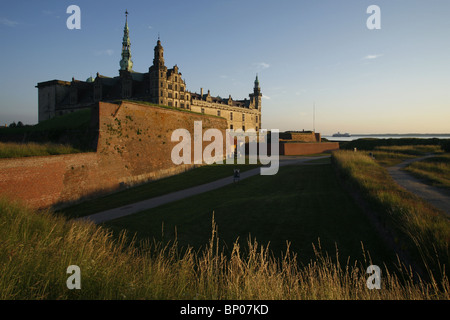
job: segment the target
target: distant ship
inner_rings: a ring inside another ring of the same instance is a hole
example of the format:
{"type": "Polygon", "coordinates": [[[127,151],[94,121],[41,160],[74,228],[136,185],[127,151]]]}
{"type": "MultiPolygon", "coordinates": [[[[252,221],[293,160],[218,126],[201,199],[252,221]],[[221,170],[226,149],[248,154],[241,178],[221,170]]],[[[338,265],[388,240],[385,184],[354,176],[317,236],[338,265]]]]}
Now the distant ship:
{"type": "Polygon", "coordinates": [[[352,136],[348,133],[341,133],[339,132],[332,135],[334,137],[350,137],[352,136]]]}

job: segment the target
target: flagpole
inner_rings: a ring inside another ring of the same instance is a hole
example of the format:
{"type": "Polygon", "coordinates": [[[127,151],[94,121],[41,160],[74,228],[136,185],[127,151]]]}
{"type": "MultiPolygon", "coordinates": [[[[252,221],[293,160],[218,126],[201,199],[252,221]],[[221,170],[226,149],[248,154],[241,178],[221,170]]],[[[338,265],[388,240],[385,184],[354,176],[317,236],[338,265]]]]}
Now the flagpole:
{"type": "Polygon", "coordinates": [[[313,104],[313,131],[315,134],[315,101],[313,104]]]}

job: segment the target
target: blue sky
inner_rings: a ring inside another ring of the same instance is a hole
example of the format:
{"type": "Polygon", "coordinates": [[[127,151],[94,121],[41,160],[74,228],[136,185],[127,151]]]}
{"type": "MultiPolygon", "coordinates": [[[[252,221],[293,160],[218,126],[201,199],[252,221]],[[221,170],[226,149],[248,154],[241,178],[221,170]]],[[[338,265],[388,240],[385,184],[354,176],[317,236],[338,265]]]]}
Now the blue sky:
{"type": "Polygon", "coordinates": [[[265,0],[153,1],[86,1],[82,0],[60,1],[17,1],[0,2],[0,32],[2,44],[0,55],[3,64],[0,80],[0,125],[20,121],[31,124],[37,123],[37,83],[54,79],[69,80],[73,77],[83,80],[98,73],[109,76],[118,76],[125,8],[129,11],[129,22],[133,70],[146,73],[153,60],[153,51],[159,32],[165,51],[165,62],[168,67],[178,65],[190,91],[211,90],[211,95],[244,99],[252,90],[254,77],[258,73],[263,95],[262,127],[269,129],[292,130],[313,129],[313,104],[315,104],[315,129],[325,135],[339,131],[357,133],[450,133],[450,0],[349,0],[269,1],[265,0]],[[81,7],[81,30],[70,30],[66,28],[67,8],[71,3],[81,7]],[[371,4],[381,8],[381,30],[369,30],[365,23],[370,16],[366,11],[371,4]]]}

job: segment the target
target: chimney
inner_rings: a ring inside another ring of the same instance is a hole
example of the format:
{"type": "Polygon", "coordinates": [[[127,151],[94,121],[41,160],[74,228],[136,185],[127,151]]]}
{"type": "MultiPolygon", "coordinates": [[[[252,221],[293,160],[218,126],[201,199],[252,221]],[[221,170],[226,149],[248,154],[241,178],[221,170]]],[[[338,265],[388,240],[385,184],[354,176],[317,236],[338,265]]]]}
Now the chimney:
{"type": "Polygon", "coordinates": [[[201,97],[203,97],[203,88],[201,88],[200,93],[201,91],[200,95],[201,93],[201,97]]]}

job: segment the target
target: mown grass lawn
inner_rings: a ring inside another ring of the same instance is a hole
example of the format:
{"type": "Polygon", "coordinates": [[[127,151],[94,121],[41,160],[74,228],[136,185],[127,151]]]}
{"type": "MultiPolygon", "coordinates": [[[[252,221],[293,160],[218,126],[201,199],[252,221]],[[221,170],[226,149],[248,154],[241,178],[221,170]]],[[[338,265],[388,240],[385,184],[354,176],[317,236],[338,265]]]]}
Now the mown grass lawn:
{"type": "Polygon", "coordinates": [[[306,263],[314,257],[313,244],[317,247],[320,239],[321,248],[335,257],[337,247],[341,263],[346,264],[347,258],[363,260],[361,242],[365,249],[369,251],[374,262],[380,264],[391,259],[390,252],[373,229],[365,215],[340,186],[331,165],[292,166],[281,167],[277,175],[271,176],[257,176],[243,180],[238,183],[219,189],[116,220],[104,223],[106,227],[119,231],[126,229],[132,234],[136,233],[138,240],[147,239],[159,241],[172,241],[176,239],[181,247],[191,246],[196,250],[207,243],[211,235],[211,224],[213,216],[218,228],[219,246],[231,249],[237,238],[244,248],[250,235],[262,245],[267,245],[277,258],[287,247],[287,242],[291,243],[290,250],[298,254],[299,261],[306,263]]]}
{"type": "Polygon", "coordinates": [[[57,211],[65,216],[73,218],[86,216],[92,214],[106,210],[115,208],[181,190],[210,182],[227,177],[232,177],[234,168],[238,168],[242,172],[256,168],[260,165],[250,165],[252,164],[238,165],[214,164],[193,169],[177,175],[154,181],[138,186],[108,195],[89,200],[84,201],[78,204],[57,211]]]}

